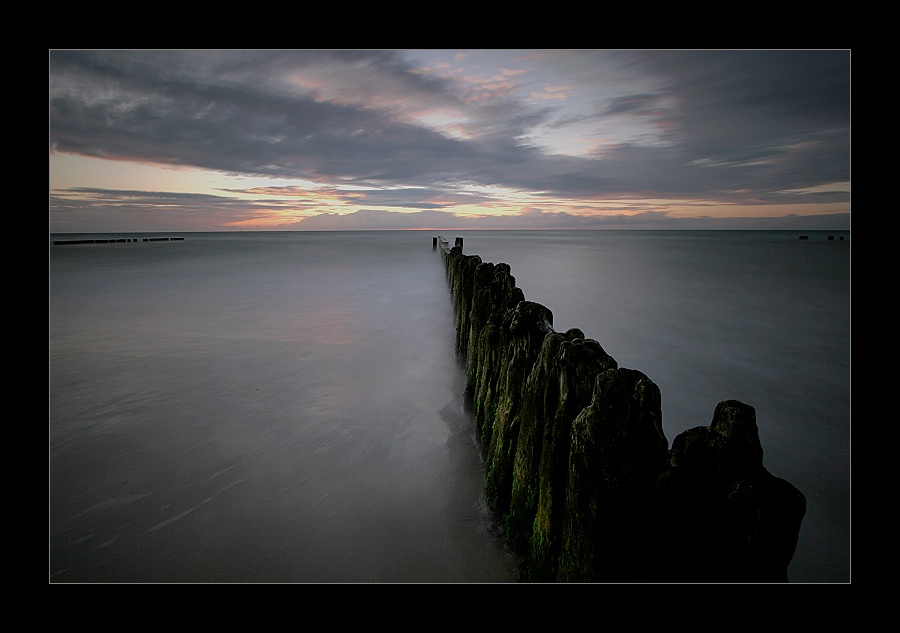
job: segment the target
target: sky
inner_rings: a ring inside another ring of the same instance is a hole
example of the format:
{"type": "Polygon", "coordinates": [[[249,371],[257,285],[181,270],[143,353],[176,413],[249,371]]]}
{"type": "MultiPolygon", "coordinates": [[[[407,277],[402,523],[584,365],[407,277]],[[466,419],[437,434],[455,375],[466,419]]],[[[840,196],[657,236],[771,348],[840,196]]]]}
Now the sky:
{"type": "Polygon", "coordinates": [[[417,49],[377,50],[90,50],[49,50],[49,232],[144,232],[408,229],[850,229],[850,50],[417,49]]]}

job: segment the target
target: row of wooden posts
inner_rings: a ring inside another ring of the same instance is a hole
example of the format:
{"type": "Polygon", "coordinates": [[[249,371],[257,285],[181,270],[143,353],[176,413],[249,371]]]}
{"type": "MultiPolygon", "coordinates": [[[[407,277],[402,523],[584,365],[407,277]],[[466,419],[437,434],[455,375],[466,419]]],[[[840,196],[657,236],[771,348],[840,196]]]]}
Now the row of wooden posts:
{"type": "Polygon", "coordinates": [[[185,237],[148,237],[136,238],[111,238],[105,239],[101,238],[95,239],[70,239],[53,240],[52,245],[72,245],[91,244],[124,243],[153,242],[170,241],[183,241],[185,237]]]}
{"type": "MultiPolygon", "coordinates": [[[[436,250],[439,246],[444,247],[450,243],[442,236],[438,236],[433,238],[433,250],[436,250]]],[[[463,237],[455,237],[455,246],[463,247],[463,237]]]]}
{"type": "Polygon", "coordinates": [[[486,262],[477,255],[463,255],[461,236],[452,249],[443,235],[433,238],[433,249],[440,247],[455,312],[456,353],[466,369],[465,405],[470,412],[485,463],[484,499],[511,549],[522,557],[521,580],[537,582],[785,582],[806,509],[806,498],[796,487],[765,469],[755,408],[736,400],[722,400],[715,408],[711,421],[678,434],[670,446],[662,427],[662,397],[658,386],[641,371],[621,367],[600,345],[577,328],[555,332],[550,309],[526,299],[507,264],[486,262]]]}

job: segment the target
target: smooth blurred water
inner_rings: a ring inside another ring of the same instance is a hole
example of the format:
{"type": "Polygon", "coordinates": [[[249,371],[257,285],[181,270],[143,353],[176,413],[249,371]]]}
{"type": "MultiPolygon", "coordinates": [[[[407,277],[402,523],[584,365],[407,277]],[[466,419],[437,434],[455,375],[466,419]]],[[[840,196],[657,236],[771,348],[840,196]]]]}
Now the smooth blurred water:
{"type": "MultiPolygon", "coordinates": [[[[491,532],[482,496],[483,472],[469,419],[462,410],[462,377],[453,357],[452,310],[440,257],[431,249],[431,232],[185,233],[183,242],[50,246],[50,580],[57,582],[514,582],[516,562],[491,532]]],[[[733,397],[755,406],[769,472],[790,481],[807,496],[808,509],[789,574],[792,582],[848,582],[850,578],[850,244],[812,231],[808,242],[791,232],[451,232],[464,238],[464,252],[508,264],[527,298],[551,308],[558,332],[578,326],[623,365],[645,372],[662,390],[664,430],[670,442],[684,429],[709,424],[716,402],[733,397]]]]}
{"type": "Polygon", "coordinates": [[[461,405],[462,379],[454,360],[452,310],[441,264],[426,235],[413,233],[319,234],[187,234],[184,242],[50,247],[50,575],[59,582],[514,582],[514,561],[490,532],[482,496],[483,473],[472,431],[461,405]]]}

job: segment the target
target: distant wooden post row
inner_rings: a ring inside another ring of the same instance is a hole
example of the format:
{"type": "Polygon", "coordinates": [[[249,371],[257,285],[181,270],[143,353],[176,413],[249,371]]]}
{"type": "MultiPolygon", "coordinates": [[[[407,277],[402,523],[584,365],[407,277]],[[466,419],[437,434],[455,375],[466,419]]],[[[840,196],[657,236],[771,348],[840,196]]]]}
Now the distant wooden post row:
{"type": "MultiPolygon", "coordinates": [[[[439,247],[449,249],[449,243],[447,239],[443,236],[433,237],[433,250],[435,250],[439,247]]],[[[462,249],[463,245],[463,237],[455,237],[455,245],[462,249]]]]}

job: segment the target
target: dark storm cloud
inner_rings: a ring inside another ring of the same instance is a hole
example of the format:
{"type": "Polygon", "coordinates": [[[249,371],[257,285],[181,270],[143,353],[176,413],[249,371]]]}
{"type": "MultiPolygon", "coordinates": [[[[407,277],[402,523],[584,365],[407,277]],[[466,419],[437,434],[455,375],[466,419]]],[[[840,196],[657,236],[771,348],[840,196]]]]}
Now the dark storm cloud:
{"type": "Polygon", "coordinates": [[[542,123],[550,125],[552,107],[525,104],[507,93],[477,102],[454,80],[420,72],[400,52],[386,51],[50,51],[50,141],[52,150],[88,156],[194,167],[230,173],[306,179],[325,184],[351,183],[400,186],[493,185],[563,197],[669,196],[749,203],[798,202],[797,194],[784,191],[849,180],[850,51],[567,51],[573,74],[559,79],[599,81],[587,73],[592,59],[615,65],[619,72],[652,79],[652,87],[597,103],[593,118],[639,117],[658,126],[660,142],[649,146],[628,142],[609,146],[593,159],[549,154],[522,136],[542,123]],[[410,114],[451,107],[464,115],[467,136],[451,137],[423,124],[410,114]]]}
{"type": "Polygon", "coordinates": [[[658,107],[658,97],[654,95],[630,95],[613,99],[603,112],[603,115],[613,115],[622,114],[643,113],[656,111],[658,107]]]}
{"type": "Polygon", "coordinates": [[[729,202],[795,203],[801,201],[790,190],[850,180],[850,51],[617,51],[610,54],[624,73],[650,78],[657,91],[621,95],[596,103],[596,112],[574,119],[562,119],[555,124],[560,127],[578,122],[611,120],[618,123],[639,117],[653,122],[659,130],[659,143],[644,145],[628,143],[606,146],[597,151],[597,161],[570,165],[565,170],[544,172],[541,182],[548,194],[615,195],[626,192],[652,196],[695,196],[729,202]]]}
{"type": "MultiPolygon", "coordinates": [[[[145,53],[76,51],[51,53],[51,144],[55,150],[97,157],[144,161],[217,170],[229,173],[330,180],[337,178],[350,181],[394,181],[410,176],[434,176],[465,152],[463,145],[422,127],[394,121],[375,111],[315,100],[313,95],[290,86],[290,76],[323,57],[332,64],[353,63],[359,55],[290,52],[225,54],[219,59],[210,53],[166,52],[145,53]]],[[[422,79],[411,75],[408,79],[421,89],[422,79]]],[[[374,53],[376,61],[386,57],[381,53],[374,53]]]]}
{"type": "Polygon", "coordinates": [[[746,187],[765,193],[786,188],[849,180],[850,98],[850,51],[670,51],[672,52],[634,52],[635,68],[659,78],[662,91],[680,107],[672,111],[673,138],[692,165],[704,160],[704,169],[715,169],[717,176],[723,178],[722,190],[746,187]],[[727,176],[723,167],[732,168],[735,174],[727,176]]]}

